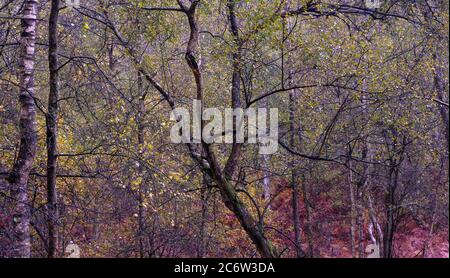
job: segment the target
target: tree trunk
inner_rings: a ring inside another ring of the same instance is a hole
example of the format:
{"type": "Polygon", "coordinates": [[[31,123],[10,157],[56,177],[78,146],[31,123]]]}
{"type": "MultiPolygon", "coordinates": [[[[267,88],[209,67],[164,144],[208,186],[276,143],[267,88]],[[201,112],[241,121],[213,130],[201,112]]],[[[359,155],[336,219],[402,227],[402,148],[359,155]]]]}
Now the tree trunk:
{"type": "Polygon", "coordinates": [[[364,255],[363,240],[364,238],[362,208],[362,191],[360,186],[359,185],[356,189],[356,222],[358,230],[358,238],[357,242],[358,248],[358,257],[363,259],[364,255]]]}
{"type": "MultiPolygon", "coordinates": [[[[263,197],[267,203],[271,199],[270,184],[270,156],[266,154],[262,154],[262,160],[263,180],[263,197]]],[[[267,109],[268,112],[269,110],[269,105],[268,98],[264,98],[266,99],[261,100],[261,106],[259,107],[267,109]]],[[[270,209],[270,205],[269,203],[269,207],[270,209]]]]}
{"type": "Polygon", "coordinates": [[[308,195],[308,188],[306,180],[304,175],[302,175],[302,179],[301,181],[303,194],[303,198],[304,206],[306,213],[306,220],[307,222],[305,226],[307,240],[308,244],[308,248],[307,257],[309,258],[313,258],[314,256],[313,232],[312,223],[312,216],[311,207],[308,195]]]}
{"type": "MultiPolygon", "coordinates": [[[[361,190],[365,192],[366,204],[370,221],[372,225],[371,225],[375,230],[375,234],[369,227],[369,234],[373,237],[372,242],[380,247],[379,251],[382,251],[381,246],[383,239],[383,235],[381,227],[379,223],[376,211],[373,202],[372,197],[371,186],[372,188],[371,178],[372,164],[364,165],[363,184],[361,190]]],[[[367,153],[366,157],[367,157],[369,162],[372,162],[374,160],[373,156],[374,156],[371,144],[366,141],[365,146],[367,153]]]]}
{"type": "Polygon", "coordinates": [[[397,184],[398,174],[398,170],[394,168],[396,167],[394,161],[393,164],[395,166],[391,166],[389,177],[388,191],[386,198],[386,222],[384,234],[383,254],[384,258],[392,258],[393,239],[395,228],[395,213],[396,209],[395,196],[395,191],[397,184]]]}
{"type": "MultiPolygon", "coordinates": [[[[138,186],[138,232],[139,250],[139,254],[140,258],[145,258],[145,253],[144,234],[146,230],[145,224],[144,205],[144,168],[142,164],[143,163],[139,163],[138,170],[138,176],[140,179],[138,186]]],[[[138,93],[139,91],[138,113],[136,119],[137,130],[138,152],[142,155],[144,152],[144,128],[143,117],[145,113],[145,92],[143,92],[142,77],[141,73],[138,72],[138,93]]]]}
{"type": "Polygon", "coordinates": [[[208,203],[209,191],[212,185],[211,186],[211,181],[209,176],[205,174],[203,174],[203,186],[200,193],[201,193],[201,203],[202,207],[201,218],[199,233],[198,252],[197,256],[198,258],[202,258],[207,254],[206,241],[207,222],[208,214],[208,203]]]}
{"type": "MultiPolygon", "coordinates": [[[[299,217],[299,211],[298,204],[299,200],[298,179],[298,172],[297,168],[295,164],[295,159],[296,158],[292,157],[289,164],[291,169],[291,177],[290,186],[292,190],[292,212],[294,231],[294,239],[296,254],[298,258],[306,256],[301,247],[301,231],[299,217]]],[[[295,91],[291,90],[289,94],[289,112],[290,130],[290,134],[289,138],[291,147],[295,144],[295,91]]]]}
{"type": "MultiPolygon", "coordinates": [[[[211,170],[212,177],[216,182],[220,190],[221,195],[226,207],[230,209],[235,215],[262,257],[271,258],[278,256],[276,250],[269,240],[264,235],[263,227],[259,225],[259,222],[254,219],[238,196],[236,190],[230,181],[232,176],[241,152],[241,148],[242,144],[237,143],[234,141],[231,152],[223,172],[221,170],[213,153],[207,144],[203,144],[203,148],[208,159],[211,170]]],[[[229,14],[230,30],[233,36],[236,47],[236,51],[233,52],[232,96],[232,108],[237,108],[241,106],[240,99],[240,79],[241,57],[241,42],[239,38],[239,32],[235,10],[235,0],[228,0],[227,5],[229,14]]]]}
{"type": "Polygon", "coordinates": [[[59,0],[52,0],[49,21],[48,33],[49,39],[48,59],[49,65],[49,87],[50,89],[48,103],[48,112],[46,116],[46,126],[47,162],[47,200],[48,222],[48,257],[52,258],[57,255],[58,237],[57,225],[58,213],[56,178],[57,164],[57,134],[58,112],[59,86],[58,61],[57,53],[58,49],[58,30],[59,0]]]}
{"type": "MultiPolygon", "coordinates": [[[[353,178],[352,165],[350,159],[347,163],[348,163],[349,172],[348,173],[348,181],[349,187],[350,203],[351,207],[350,216],[351,228],[350,226],[351,244],[351,250],[352,258],[356,258],[357,257],[356,248],[356,228],[357,222],[356,201],[356,193],[355,184],[353,180],[353,178]]],[[[350,146],[348,146],[349,150],[348,152],[350,157],[351,155],[350,146]]]]}
{"type": "Polygon", "coordinates": [[[278,256],[276,249],[264,235],[263,227],[259,225],[259,221],[256,221],[246,208],[245,205],[240,199],[234,187],[221,171],[218,162],[208,145],[204,144],[204,149],[210,165],[212,178],[216,181],[223,200],[227,208],[233,212],[243,228],[256,247],[261,256],[265,258],[274,258],[278,256]]]}
{"type": "Polygon", "coordinates": [[[30,236],[29,232],[30,218],[30,210],[28,200],[27,188],[29,176],[34,159],[37,145],[36,109],[34,99],[34,70],[35,48],[36,33],[37,11],[37,0],[26,0],[23,7],[23,12],[21,21],[20,54],[20,95],[19,99],[20,107],[19,131],[20,141],[18,155],[8,179],[11,186],[11,194],[13,201],[13,225],[14,229],[12,237],[11,257],[22,258],[30,257],[30,236]]]}
{"type": "MultiPolygon", "coordinates": [[[[369,140],[370,135],[366,135],[362,153],[362,160],[368,160],[369,163],[364,163],[363,169],[364,169],[359,188],[359,193],[361,194],[365,193],[366,199],[366,208],[367,208],[370,221],[375,229],[375,235],[373,235],[373,231],[369,228],[369,233],[373,238],[373,244],[377,244],[381,252],[382,237],[383,238],[382,230],[377,218],[377,214],[373,203],[371,190],[372,186],[372,181],[371,177],[373,169],[372,163],[374,160],[374,150],[372,145],[369,140]]],[[[370,121],[370,113],[368,103],[369,95],[363,94],[362,104],[364,121],[368,124],[370,121]]],[[[359,210],[361,215],[363,208],[362,206],[364,199],[361,195],[360,200],[360,204],[361,206],[359,210]]],[[[364,79],[363,84],[363,90],[366,91],[367,89],[366,81],[364,79]]],[[[359,222],[361,223],[362,218],[359,214],[359,222]]],[[[360,234],[360,235],[362,239],[362,234],[360,234]]],[[[363,241],[360,239],[360,243],[363,241]]]]}

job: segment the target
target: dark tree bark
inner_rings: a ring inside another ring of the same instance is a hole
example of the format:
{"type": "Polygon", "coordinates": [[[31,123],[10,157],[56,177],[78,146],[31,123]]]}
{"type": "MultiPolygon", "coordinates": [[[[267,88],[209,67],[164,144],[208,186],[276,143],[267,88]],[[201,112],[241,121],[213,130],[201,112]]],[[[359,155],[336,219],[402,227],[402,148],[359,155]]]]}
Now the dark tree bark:
{"type": "MultiPolygon", "coordinates": [[[[291,177],[290,186],[292,190],[292,212],[294,231],[294,239],[296,254],[298,258],[305,257],[305,253],[301,247],[301,235],[300,220],[298,202],[299,204],[299,190],[298,185],[299,179],[299,175],[295,161],[296,157],[292,157],[290,163],[291,173],[291,177]]],[[[295,108],[296,101],[295,90],[291,90],[289,94],[289,113],[290,131],[289,142],[291,146],[295,145],[295,108]]]]}
{"type": "MultiPolygon", "coordinates": [[[[231,94],[232,108],[241,108],[241,98],[240,100],[241,90],[240,78],[241,68],[241,42],[240,42],[237,19],[235,13],[235,0],[230,0],[227,2],[228,12],[228,19],[230,23],[230,31],[233,37],[235,49],[232,54],[233,60],[233,68],[231,86],[231,94]]],[[[225,174],[228,176],[232,176],[237,163],[238,157],[240,156],[242,144],[236,143],[236,138],[234,134],[234,139],[231,152],[228,161],[227,165],[225,167],[225,174]]],[[[233,119],[233,130],[236,130],[238,123],[233,119]]]]}
{"type": "Polygon", "coordinates": [[[383,237],[383,258],[393,258],[393,244],[395,231],[397,227],[397,222],[399,214],[399,202],[397,197],[396,199],[396,194],[399,183],[399,176],[404,156],[406,145],[406,137],[403,137],[402,142],[398,141],[399,134],[394,128],[391,129],[392,139],[390,139],[385,135],[387,143],[387,148],[390,153],[388,171],[388,182],[385,197],[386,221],[383,237]]]}
{"type": "MultiPolygon", "coordinates": [[[[291,168],[290,186],[292,193],[291,201],[292,205],[292,213],[294,232],[294,240],[296,255],[299,258],[307,256],[301,247],[301,236],[302,230],[300,224],[299,195],[299,173],[298,166],[296,162],[297,157],[292,156],[288,163],[290,170],[291,168]]],[[[295,128],[298,128],[295,121],[296,117],[297,101],[297,89],[293,89],[289,91],[289,143],[292,147],[297,144],[301,145],[302,142],[300,132],[298,132],[298,143],[295,139],[297,133],[295,128]]],[[[284,88],[285,78],[284,79],[285,61],[285,43],[288,49],[292,46],[289,39],[289,32],[290,24],[284,16],[283,18],[283,29],[281,53],[282,69],[282,88],[284,88]]],[[[293,76],[295,76],[291,68],[288,72],[287,84],[291,88],[294,84],[293,76]]],[[[285,2],[285,9],[288,10],[290,5],[290,1],[285,2]]],[[[287,65],[291,64],[291,59],[287,59],[287,65]]]]}
{"type": "Polygon", "coordinates": [[[50,89],[48,103],[48,111],[46,117],[47,170],[47,200],[48,222],[48,257],[51,258],[57,256],[58,236],[57,221],[59,216],[58,211],[57,190],[56,183],[57,161],[57,134],[58,112],[59,88],[58,59],[57,53],[58,49],[58,21],[60,0],[52,0],[49,21],[48,33],[49,45],[48,51],[49,73],[49,87],[50,89]]]}
{"type": "Polygon", "coordinates": [[[393,239],[395,228],[395,193],[397,185],[398,172],[394,165],[390,170],[389,177],[389,181],[388,190],[386,198],[386,223],[384,232],[383,255],[384,258],[392,258],[393,254],[393,239]]]}

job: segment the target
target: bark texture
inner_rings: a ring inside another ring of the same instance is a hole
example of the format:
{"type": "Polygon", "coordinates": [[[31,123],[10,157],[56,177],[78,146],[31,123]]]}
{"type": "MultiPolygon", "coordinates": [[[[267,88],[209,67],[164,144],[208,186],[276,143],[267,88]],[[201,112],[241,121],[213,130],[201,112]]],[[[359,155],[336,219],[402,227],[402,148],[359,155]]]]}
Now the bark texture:
{"type": "Polygon", "coordinates": [[[11,189],[11,194],[13,202],[13,225],[14,229],[13,234],[11,250],[11,257],[20,258],[25,258],[30,257],[30,211],[27,188],[29,176],[36,152],[37,141],[36,112],[34,97],[34,65],[37,15],[37,0],[25,0],[21,22],[20,53],[20,63],[19,67],[20,83],[20,89],[19,102],[20,106],[19,127],[19,131],[20,141],[18,154],[11,172],[8,179],[11,189]]]}
{"type": "Polygon", "coordinates": [[[58,237],[57,224],[58,212],[56,178],[57,166],[57,134],[58,112],[59,88],[58,61],[57,51],[58,51],[58,20],[60,0],[52,0],[49,21],[48,33],[49,43],[48,55],[49,71],[49,88],[48,111],[46,117],[47,170],[47,200],[48,222],[48,257],[52,258],[57,255],[58,237]]]}

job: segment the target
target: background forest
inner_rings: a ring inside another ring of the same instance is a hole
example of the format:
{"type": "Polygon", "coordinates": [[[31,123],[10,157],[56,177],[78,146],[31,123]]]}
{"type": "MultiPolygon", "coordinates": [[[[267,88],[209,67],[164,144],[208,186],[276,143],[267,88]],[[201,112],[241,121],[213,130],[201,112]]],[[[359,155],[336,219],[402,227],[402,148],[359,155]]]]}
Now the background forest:
{"type": "Polygon", "coordinates": [[[71,251],[66,246],[78,246],[82,257],[369,257],[378,246],[382,257],[448,257],[449,197],[449,4],[447,0],[146,0],[76,0],[0,0],[0,257],[66,257],[71,251]],[[203,101],[204,107],[279,108],[279,150],[273,155],[260,155],[256,144],[172,144],[169,138],[171,126],[170,113],[176,107],[190,108],[194,99],[203,101]]]}

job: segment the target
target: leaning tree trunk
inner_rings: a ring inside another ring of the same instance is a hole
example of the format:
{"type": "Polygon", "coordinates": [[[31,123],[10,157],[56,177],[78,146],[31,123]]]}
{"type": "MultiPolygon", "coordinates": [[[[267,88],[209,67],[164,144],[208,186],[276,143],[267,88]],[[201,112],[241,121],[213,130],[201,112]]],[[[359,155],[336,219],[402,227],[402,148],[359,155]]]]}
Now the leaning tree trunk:
{"type": "Polygon", "coordinates": [[[8,179],[11,189],[11,194],[13,202],[13,225],[14,229],[12,237],[11,257],[25,258],[30,256],[30,236],[29,232],[30,218],[30,210],[28,200],[27,186],[30,172],[35,156],[37,144],[36,111],[34,99],[34,66],[37,12],[37,0],[26,0],[23,7],[23,12],[21,21],[20,54],[20,92],[19,101],[20,105],[19,128],[20,141],[18,155],[8,179]]]}
{"type": "Polygon", "coordinates": [[[51,258],[55,257],[57,253],[58,240],[57,223],[58,216],[57,195],[56,179],[57,163],[57,132],[58,110],[59,88],[58,61],[57,53],[58,49],[58,29],[57,31],[60,0],[52,0],[49,20],[48,35],[49,45],[48,52],[49,74],[49,87],[50,89],[48,103],[48,111],[46,117],[46,126],[47,162],[47,199],[48,221],[48,257],[51,258]]]}
{"type": "Polygon", "coordinates": [[[213,180],[216,181],[218,187],[224,203],[226,207],[232,211],[249,237],[255,245],[262,258],[274,258],[279,256],[276,249],[270,241],[266,237],[262,226],[254,218],[250,213],[240,198],[239,198],[236,190],[232,184],[221,171],[216,158],[207,145],[203,145],[208,159],[211,163],[211,172],[213,180]]]}

